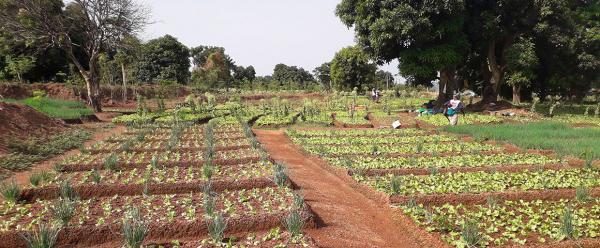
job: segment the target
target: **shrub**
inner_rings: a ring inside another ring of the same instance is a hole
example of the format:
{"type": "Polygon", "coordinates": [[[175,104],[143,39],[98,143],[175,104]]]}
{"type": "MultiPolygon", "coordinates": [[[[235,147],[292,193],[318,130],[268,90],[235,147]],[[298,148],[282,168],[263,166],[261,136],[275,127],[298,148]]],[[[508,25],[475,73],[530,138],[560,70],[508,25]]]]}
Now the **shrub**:
{"type": "Polygon", "coordinates": [[[17,185],[15,181],[12,181],[12,182],[8,184],[4,184],[0,185],[0,190],[4,199],[9,202],[16,203],[20,200],[21,194],[21,190],[19,186],[17,185]]]}
{"type": "Polygon", "coordinates": [[[32,248],[51,248],[55,246],[59,231],[60,230],[51,227],[45,224],[41,223],[38,227],[33,234],[25,234],[21,236],[27,242],[27,247],[32,248]]]}

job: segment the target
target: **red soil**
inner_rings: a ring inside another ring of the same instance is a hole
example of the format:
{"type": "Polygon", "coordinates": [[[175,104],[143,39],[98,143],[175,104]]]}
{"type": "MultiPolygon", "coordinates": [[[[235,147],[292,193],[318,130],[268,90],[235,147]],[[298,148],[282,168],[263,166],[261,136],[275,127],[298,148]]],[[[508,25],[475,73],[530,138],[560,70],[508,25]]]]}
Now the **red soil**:
{"type": "Polygon", "coordinates": [[[357,191],[348,183],[336,175],[324,169],[322,162],[315,159],[306,157],[302,152],[287,139],[283,131],[279,130],[255,130],[259,140],[275,160],[286,165],[289,171],[291,180],[302,190],[306,201],[317,216],[318,229],[306,230],[310,237],[314,238],[317,244],[322,247],[432,247],[420,244],[418,237],[407,233],[405,222],[395,222],[393,211],[385,204],[380,204],[369,199],[357,191]]]}
{"type": "Polygon", "coordinates": [[[50,134],[62,131],[67,129],[67,125],[62,121],[48,117],[45,115],[28,106],[24,105],[7,103],[0,103],[0,154],[8,152],[7,144],[12,140],[25,140],[31,137],[44,137],[50,134]]]}

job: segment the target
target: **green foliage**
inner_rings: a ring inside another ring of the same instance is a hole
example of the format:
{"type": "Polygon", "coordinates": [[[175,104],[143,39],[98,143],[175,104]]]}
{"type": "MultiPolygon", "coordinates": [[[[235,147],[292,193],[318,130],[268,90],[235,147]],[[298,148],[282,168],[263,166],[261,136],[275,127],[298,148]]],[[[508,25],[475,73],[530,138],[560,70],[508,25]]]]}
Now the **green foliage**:
{"type": "Polygon", "coordinates": [[[175,81],[182,84],[187,83],[190,76],[190,70],[189,49],[175,38],[169,35],[164,35],[166,36],[151,40],[142,46],[140,59],[138,62],[138,70],[137,74],[138,80],[142,82],[155,83],[163,81],[175,81]]]}
{"type": "Polygon", "coordinates": [[[50,210],[54,218],[59,221],[62,227],[67,227],[68,225],[75,213],[75,209],[76,205],[75,201],[72,200],[67,198],[60,198],[60,199],[56,201],[50,210]]]}
{"type": "Polygon", "coordinates": [[[122,229],[122,233],[125,240],[125,246],[128,248],[139,248],[143,247],[143,242],[149,231],[149,227],[148,226],[141,216],[139,208],[134,208],[129,211],[127,215],[123,220],[122,229]]]}
{"type": "Polygon", "coordinates": [[[227,226],[227,223],[224,218],[221,214],[218,214],[212,217],[211,217],[206,220],[208,229],[208,232],[214,243],[219,244],[221,244],[223,240],[225,231],[227,226]]]}
{"type": "Polygon", "coordinates": [[[20,200],[21,194],[21,188],[17,185],[15,181],[10,182],[12,183],[4,183],[0,184],[0,192],[5,200],[9,202],[16,203],[20,200]]]}
{"type": "Polygon", "coordinates": [[[320,84],[324,86],[328,89],[331,88],[331,64],[332,63],[328,62],[327,63],[323,63],[321,66],[317,67],[313,70],[313,73],[320,84]]]}
{"type": "Polygon", "coordinates": [[[41,171],[39,172],[35,172],[30,175],[29,180],[31,185],[35,187],[39,186],[42,183],[48,181],[52,178],[52,176],[49,172],[45,171],[41,171]]]}
{"type": "Polygon", "coordinates": [[[580,202],[586,202],[590,200],[591,200],[590,194],[588,188],[582,185],[576,188],[576,200],[580,202]]]}
{"type": "Polygon", "coordinates": [[[305,221],[304,220],[298,211],[292,211],[284,220],[284,224],[287,230],[291,233],[293,237],[296,237],[302,234],[302,229],[303,229],[305,225],[305,221]]]}
{"type": "Polygon", "coordinates": [[[463,224],[461,230],[461,237],[468,247],[479,247],[483,240],[483,237],[479,230],[478,224],[476,221],[472,220],[466,220],[463,224]]]}
{"type": "Polygon", "coordinates": [[[600,130],[592,128],[574,128],[564,124],[552,122],[541,122],[537,123],[517,124],[492,125],[482,126],[461,126],[447,127],[446,130],[452,132],[487,138],[494,140],[501,140],[510,142],[524,148],[539,149],[551,149],[563,154],[568,154],[578,156],[585,154],[594,158],[600,158],[600,130]]]}
{"type": "Polygon", "coordinates": [[[28,72],[35,67],[36,62],[36,58],[29,56],[21,56],[14,58],[10,55],[6,56],[6,64],[7,64],[6,68],[9,73],[10,74],[16,77],[21,83],[25,81],[24,80],[23,75],[28,72]]]}
{"type": "Polygon", "coordinates": [[[570,239],[574,239],[575,235],[575,229],[574,216],[573,211],[570,206],[568,206],[564,209],[560,222],[560,232],[564,238],[570,239]]]}
{"type": "Polygon", "coordinates": [[[350,90],[356,87],[362,89],[366,89],[371,86],[375,77],[376,66],[371,63],[367,55],[360,48],[355,46],[356,47],[346,47],[336,53],[331,63],[331,79],[333,87],[339,90],[350,90]]]}
{"type": "Polygon", "coordinates": [[[276,164],[274,168],[274,182],[280,187],[286,187],[288,182],[288,177],[286,171],[285,166],[284,166],[280,164],[276,164]]]}
{"type": "Polygon", "coordinates": [[[32,248],[52,248],[55,246],[58,235],[60,229],[54,228],[41,222],[38,226],[37,230],[35,230],[33,234],[25,234],[21,236],[27,242],[27,247],[32,248]]]}
{"type": "Polygon", "coordinates": [[[115,154],[111,154],[104,160],[103,165],[104,169],[112,171],[115,171],[119,168],[117,167],[119,160],[119,156],[115,154]]]}
{"type": "Polygon", "coordinates": [[[66,180],[60,183],[59,191],[59,194],[60,198],[73,201],[78,199],[78,196],[74,189],[72,187],[70,181],[66,180]]]}
{"type": "Polygon", "coordinates": [[[93,183],[98,184],[101,182],[102,178],[102,176],[101,176],[99,171],[95,169],[93,169],[91,175],[93,183]]]}
{"type": "Polygon", "coordinates": [[[298,83],[301,85],[305,85],[307,82],[314,81],[313,77],[309,72],[302,68],[295,66],[290,66],[283,64],[277,64],[274,69],[272,77],[274,80],[278,81],[280,85],[293,82],[298,83]]]}
{"type": "Polygon", "coordinates": [[[513,86],[525,87],[530,85],[531,81],[536,78],[535,70],[539,62],[535,50],[535,45],[531,39],[521,38],[512,46],[507,50],[508,70],[507,81],[508,85],[513,86]]]}
{"type": "Polygon", "coordinates": [[[82,103],[83,102],[65,100],[55,99],[44,97],[45,92],[41,91],[42,92],[34,92],[34,97],[21,100],[5,99],[0,101],[3,101],[16,103],[25,104],[50,117],[62,119],[78,119],[83,116],[93,115],[93,111],[82,103]]]}
{"type": "Polygon", "coordinates": [[[394,177],[390,180],[390,187],[393,194],[401,194],[402,192],[402,181],[401,177],[396,177],[398,176],[394,177]]]}
{"type": "Polygon", "coordinates": [[[233,86],[230,84],[232,79],[231,74],[230,68],[224,54],[220,52],[214,52],[208,56],[206,63],[200,67],[195,68],[192,74],[192,80],[196,86],[202,89],[207,90],[211,90],[217,88],[233,86]]]}

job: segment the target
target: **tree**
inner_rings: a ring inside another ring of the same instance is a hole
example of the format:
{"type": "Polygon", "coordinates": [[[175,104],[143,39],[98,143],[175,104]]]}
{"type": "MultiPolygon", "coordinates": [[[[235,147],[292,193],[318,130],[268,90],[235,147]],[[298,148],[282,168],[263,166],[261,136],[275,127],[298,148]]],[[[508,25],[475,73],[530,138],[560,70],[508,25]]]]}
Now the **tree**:
{"type": "Polygon", "coordinates": [[[360,47],[364,49],[369,56],[375,59],[377,63],[386,63],[398,58],[400,65],[400,71],[402,75],[415,78],[427,78],[439,72],[440,76],[438,103],[442,103],[451,96],[456,87],[456,68],[462,62],[469,47],[466,35],[463,31],[465,5],[462,0],[427,1],[382,1],[360,0],[344,0],[336,7],[336,13],[347,27],[354,27],[356,38],[360,47]]]}
{"type": "Polygon", "coordinates": [[[190,62],[189,57],[190,53],[188,48],[174,37],[170,35],[164,35],[166,36],[151,40],[142,46],[140,57],[138,63],[138,81],[149,83],[175,81],[182,84],[187,83],[190,77],[190,62]]]}
{"type": "Polygon", "coordinates": [[[248,66],[245,71],[245,75],[247,80],[251,83],[256,79],[256,72],[254,67],[252,66],[248,66]]]}
{"type": "Polygon", "coordinates": [[[314,77],[310,73],[304,69],[296,66],[288,66],[284,64],[277,64],[274,69],[272,77],[276,80],[282,85],[286,82],[293,82],[301,84],[299,85],[304,85],[308,81],[313,81],[314,77]]]}
{"type": "Polygon", "coordinates": [[[96,112],[101,112],[101,97],[98,59],[103,49],[116,43],[126,35],[137,34],[147,23],[148,11],[134,0],[73,0],[64,8],[64,1],[54,0],[5,0],[0,7],[0,26],[11,33],[19,39],[41,47],[58,47],[64,50],[71,61],[76,66],[86,83],[88,102],[96,112]],[[83,60],[76,55],[76,49],[81,49],[85,55],[83,60]],[[80,40],[80,44],[75,42],[76,38],[80,40]],[[73,34],[73,30],[81,31],[73,34]]]}
{"type": "Polygon", "coordinates": [[[375,76],[375,86],[378,88],[384,88],[389,89],[389,85],[394,83],[394,77],[392,73],[385,71],[381,70],[377,70],[375,76]]]}
{"type": "Polygon", "coordinates": [[[210,89],[221,88],[223,87],[228,88],[229,84],[232,79],[231,74],[228,63],[224,54],[220,51],[217,51],[208,56],[206,61],[202,67],[198,67],[194,69],[192,79],[196,85],[202,86],[206,89],[210,89]]]}
{"type": "Polygon", "coordinates": [[[235,68],[235,63],[225,51],[225,48],[221,47],[211,46],[199,46],[190,49],[190,53],[194,67],[201,67],[205,65],[207,61],[209,56],[217,52],[221,53],[224,57],[227,66],[232,72],[235,68]]]}
{"type": "Polygon", "coordinates": [[[233,71],[233,79],[238,83],[245,82],[249,82],[251,83],[256,77],[256,73],[254,67],[252,66],[245,67],[241,66],[235,66],[233,71]]]}
{"type": "Polygon", "coordinates": [[[35,58],[27,56],[21,56],[16,58],[10,57],[12,56],[7,56],[6,59],[7,69],[9,73],[17,77],[18,81],[22,83],[24,82],[23,78],[23,74],[24,74],[31,70],[35,65],[35,58]]]}
{"type": "MultiPolygon", "coordinates": [[[[122,77],[122,84],[123,88],[122,93],[122,97],[123,101],[127,101],[127,86],[128,78],[127,70],[132,71],[132,68],[139,58],[141,53],[142,43],[138,38],[132,36],[128,36],[122,39],[117,48],[117,52],[114,57],[116,61],[120,66],[122,77]]],[[[129,76],[133,79],[135,77],[129,76]]]]}
{"type": "Polygon", "coordinates": [[[512,87],[513,95],[513,104],[520,104],[521,100],[521,91],[523,87],[528,87],[536,75],[535,70],[538,64],[538,59],[535,53],[535,46],[531,40],[532,39],[520,38],[507,52],[507,84],[512,87]]]}
{"type": "Polygon", "coordinates": [[[343,49],[336,53],[331,63],[331,78],[333,87],[339,90],[351,90],[356,87],[360,90],[372,85],[375,77],[376,65],[371,63],[367,55],[359,48],[355,46],[343,48],[343,49]]]}
{"type": "Polygon", "coordinates": [[[331,74],[330,72],[331,68],[331,64],[332,63],[328,62],[327,63],[323,63],[321,66],[317,67],[313,70],[313,73],[317,79],[319,83],[327,88],[331,88],[331,74]]]}
{"type": "Polygon", "coordinates": [[[474,49],[481,51],[481,55],[487,58],[487,65],[481,68],[489,70],[483,73],[489,78],[489,84],[485,86],[483,93],[483,98],[482,103],[494,102],[498,100],[500,91],[505,82],[505,74],[508,67],[506,53],[510,48],[521,36],[530,34],[539,20],[540,4],[545,1],[499,0],[488,0],[478,1],[472,0],[467,2],[466,7],[467,18],[466,29],[467,30],[474,49]]]}

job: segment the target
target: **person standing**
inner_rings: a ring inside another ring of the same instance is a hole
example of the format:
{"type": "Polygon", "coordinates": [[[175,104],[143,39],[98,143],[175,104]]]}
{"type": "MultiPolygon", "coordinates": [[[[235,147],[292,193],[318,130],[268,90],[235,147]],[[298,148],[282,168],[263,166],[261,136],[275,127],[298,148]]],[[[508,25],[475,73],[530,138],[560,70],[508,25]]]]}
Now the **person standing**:
{"type": "Polygon", "coordinates": [[[376,101],[377,93],[376,94],[376,90],[377,89],[373,88],[371,93],[372,101],[376,101]]]}
{"type": "Polygon", "coordinates": [[[458,95],[454,95],[452,100],[448,101],[446,104],[447,109],[445,113],[445,114],[448,119],[450,123],[450,125],[454,126],[458,124],[458,120],[459,118],[458,113],[462,111],[464,106],[460,100],[460,96],[457,94],[458,95]]]}

